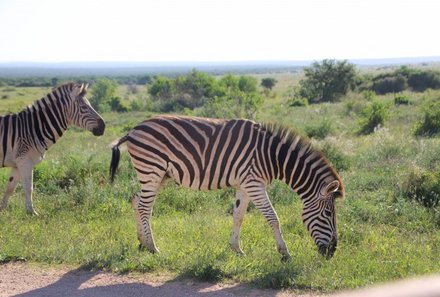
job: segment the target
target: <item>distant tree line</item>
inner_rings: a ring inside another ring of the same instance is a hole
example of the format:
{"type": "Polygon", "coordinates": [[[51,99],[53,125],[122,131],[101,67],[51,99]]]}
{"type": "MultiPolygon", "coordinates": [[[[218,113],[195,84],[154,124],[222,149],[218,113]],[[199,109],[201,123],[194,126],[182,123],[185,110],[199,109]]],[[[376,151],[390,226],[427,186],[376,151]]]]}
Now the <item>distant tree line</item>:
{"type": "MultiPolygon", "coordinates": [[[[81,82],[85,82],[92,83],[103,77],[101,76],[92,76],[76,76],[48,77],[44,76],[40,77],[0,77],[0,86],[28,87],[54,87],[66,82],[72,82],[70,81],[81,82]]],[[[126,76],[111,76],[105,77],[112,80],[119,84],[130,85],[128,84],[140,85],[144,85],[152,81],[152,75],[128,75],[126,76]]]]}
{"type": "Polygon", "coordinates": [[[295,106],[323,102],[336,102],[350,90],[365,91],[373,91],[376,95],[381,95],[389,93],[398,93],[406,90],[410,90],[416,92],[422,92],[428,89],[440,89],[440,72],[435,70],[424,70],[403,66],[393,72],[381,73],[373,76],[369,74],[363,75],[359,75],[357,70],[354,64],[349,63],[345,60],[341,61],[333,60],[322,60],[324,61],[314,63],[309,67],[304,68],[304,78],[299,82],[299,86],[293,92],[291,104],[295,106]]]}

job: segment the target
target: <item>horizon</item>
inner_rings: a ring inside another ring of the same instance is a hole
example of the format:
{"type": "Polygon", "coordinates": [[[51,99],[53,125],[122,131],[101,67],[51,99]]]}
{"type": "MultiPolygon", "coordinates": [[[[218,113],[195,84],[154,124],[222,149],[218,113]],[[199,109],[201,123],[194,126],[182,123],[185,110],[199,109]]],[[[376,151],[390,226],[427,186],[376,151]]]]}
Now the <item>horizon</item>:
{"type": "Polygon", "coordinates": [[[346,59],[342,58],[338,59],[325,58],[321,59],[289,60],[271,60],[267,59],[253,60],[188,60],[162,61],[153,61],[141,60],[137,61],[131,60],[101,60],[65,61],[16,61],[0,62],[0,66],[10,65],[17,66],[39,65],[50,66],[54,66],[67,65],[71,66],[80,65],[104,65],[108,64],[119,65],[129,65],[134,67],[139,66],[160,66],[167,65],[174,66],[194,64],[197,65],[204,65],[208,66],[213,65],[257,65],[284,64],[288,65],[297,64],[310,64],[317,61],[328,60],[336,60],[340,61],[345,60],[354,64],[369,64],[378,62],[381,63],[415,63],[435,63],[440,62],[440,55],[436,56],[425,56],[403,57],[398,57],[382,58],[384,57],[372,58],[346,59]]]}

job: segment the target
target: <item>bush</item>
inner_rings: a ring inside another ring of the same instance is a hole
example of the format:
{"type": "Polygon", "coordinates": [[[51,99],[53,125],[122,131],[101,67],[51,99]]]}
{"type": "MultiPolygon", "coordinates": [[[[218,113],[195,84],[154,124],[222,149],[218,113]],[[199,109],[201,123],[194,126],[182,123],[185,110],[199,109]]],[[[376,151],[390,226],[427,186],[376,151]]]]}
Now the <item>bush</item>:
{"type": "Polygon", "coordinates": [[[411,74],[408,78],[408,84],[411,88],[411,89],[415,91],[422,92],[429,88],[434,89],[439,89],[440,87],[440,74],[439,72],[429,71],[422,71],[418,72],[415,72],[411,74]]]}
{"type": "Polygon", "coordinates": [[[98,111],[104,111],[108,110],[109,106],[109,102],[112,98],[116,96],[117,88],[117,84],[114,80],[103,78],[96,81],[91,88],[91,95],[90,102],[93,107],[98,111]]]}
{"type": "Polygon", "coordinates": [[[440,102],[435,102],[437,103],[432,103],[428,105],[428,106],[424,108],[424,116],[422,120],[416,125],[415,131],[415,135],[422,136],[434,136],[440,133],[440,102]]]}
{"type": "Polygon", "coordinates": [[[362,116],[360,122],[361,129],[359,133],[362,134],[368,134],[374,132],[378,126],[383,126],[385,121],[389,114],[389,109],[385,103],[375,100],[362,110],[361,114],[362,116]]]}
{"type": "Polygon", "coordinates": [[[326,142],[321,149],[322,154],[326,157],[335,168],[337,172],[346,170],[350,168],[350,162],[351,164],[349,157],[345,155],[338,149],[333,145],[327,142],[326,142]]]}
{"type": "Polygon", "coordinates": [[[392,93],[396,93],[404,91],[408,86],[406,78],[402,76],[389,76],[381,78],[377,78],[373,81],[372,90],[376,92],[376,94],[383,95],[383,94],[392,93]]]}
{"type": "Polygon", "coordinates": [[[356,82],[356,70],[354,65],[346,61],[324,60],[321,62],[316,62],[312,64],[312,66],[304,69],[305,79],[300,81],[300,89],[299,91],[300,97],[307,98],[309,103],[330,102],[334,102],[339,100],[341,96],[345,95],[349,89],[354,89],[356,82]]]}
{"type": "Polygon", "coordinates": [[[272,90],[272,88],[276,85],[277,81],[275,78],[267,77],[262,79],[260,85],[264,88],[268,90],[272,90]]]}
{"type": "Polygon", "coordinates": [[[440,204],[440,171],[431,172],[417,168],[410,171],[410,172],[404,182],[401,191],[404,197],[408,198],[408,199],[417,201],[427,208],[431,208],[435,207],[440,204]]]}
{"type": "Polygon", "coordinates": [[[128,109],[122,102],[120,97],[112,97],[109,102],[108,104],[109,104],[111,111],[122,112],[127,112],[128,110],[128,109]]]}
{"type": "Polygon", "coordinates": [[[394,96],[394,103],[396,106],[403,105],[408,105],[410,104],[410,100],[406,95],[400,94],[398,94],[394,96]]]}
{"type": "Polygon", "coordinates": [[[308,106],[308,100],[305,98],[300,98],[296,97],[298,98],[294,98],[289,101],[289,105],[295,107],[308,106]]]}
{"type": "Polygon", "coordinates": [[[325,119],[315,126],[308,126],[304,129],[306,133],[309,138],[322,139],[326,138],[329,134],[331,134],[333,130],[332,123],[329,119],[325,119]]]}

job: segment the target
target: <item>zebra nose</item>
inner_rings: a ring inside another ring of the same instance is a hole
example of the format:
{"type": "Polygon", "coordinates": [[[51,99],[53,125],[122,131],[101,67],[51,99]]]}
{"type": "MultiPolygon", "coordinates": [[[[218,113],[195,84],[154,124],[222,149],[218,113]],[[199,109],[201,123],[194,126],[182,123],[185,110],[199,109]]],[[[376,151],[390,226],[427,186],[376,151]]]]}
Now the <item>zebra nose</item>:
{"type": "Polygon", "coordinates": [[[328,260],[332,258],[336,250],[337,244],[337,240],[334,236],[328,244],[324,244],[322,243],[318,244],[318,249],[321,255],[325,257],[328,260]]]}
{"type": "Polygon", "coordinates": [[[97,125],[92,131],[93,135],[98,136],[100,136],[104,134],[105,126],[105,124],[103,120],[98,118],[97,125]]]}

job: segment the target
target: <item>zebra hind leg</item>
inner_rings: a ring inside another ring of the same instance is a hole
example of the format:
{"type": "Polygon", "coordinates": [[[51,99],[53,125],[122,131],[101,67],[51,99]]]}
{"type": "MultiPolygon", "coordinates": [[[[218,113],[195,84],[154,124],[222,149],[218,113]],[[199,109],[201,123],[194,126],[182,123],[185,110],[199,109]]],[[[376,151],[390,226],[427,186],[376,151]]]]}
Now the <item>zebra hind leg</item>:
{"type": "Polygon", "coordinates": [[[152,212],[152,205],[146,204],[142,202],[142,192],[135,194],[132,200],[132,206],[134,210],[137,228],[137,233],[138,239],[140,243],[139,248],[140,250],[145,249],[152,253],[160,253],[156,246],[154,240],[150,223],[150,220],[152,212]]]}
{"type": "Polygon", "coordinates": [[[244,255],[244,253],[240,247],[239,241],[240,231],[241,226],[249,203],[249,199],[247,195],[241,190],[237,188],[236,195],[234,204],[233,219],[233,225],[232,234],[230,240],[230,246],[237,254],[244,255]]]}
{"type": "Polygon", "coordinates": [[[0,204],[0,211],[4,210],[7,206],[9,199],[13,193],[17,185],[20,180],[20,176],[18,171],[17,168],[12,168],[8,181],[7,187],[1,203],[0,204]]]}

